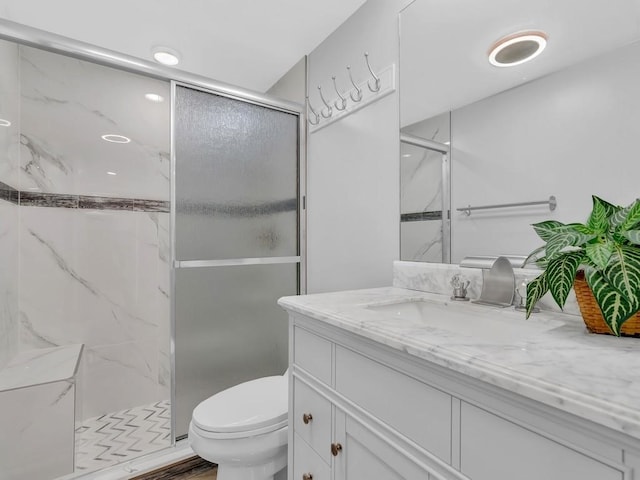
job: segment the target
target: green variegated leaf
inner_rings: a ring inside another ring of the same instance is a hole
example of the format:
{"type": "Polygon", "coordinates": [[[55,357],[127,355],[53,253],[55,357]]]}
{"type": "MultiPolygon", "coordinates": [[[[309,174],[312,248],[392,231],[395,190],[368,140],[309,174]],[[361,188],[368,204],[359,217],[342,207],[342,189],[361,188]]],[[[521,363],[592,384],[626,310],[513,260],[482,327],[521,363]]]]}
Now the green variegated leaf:
{"type": "Polygon", "coordinates": [[[599,268],[604,269],[607,265],[612,254],[614,249],[614,245],[609,241],[603,241],[605,242],[589,243],[585,246],[585,252],[587,256],[595,266],[599,268]]]}
{"type": "Polygon", "coordinates": [[[560,222],[553,220],[545,221],[531,225],[542,240],[547,241],[554,235],[566,229],[566,225],[560,222]]]}
{"type": "Polygon", "coordinates": [[[604,208],[605,212],[605,216],[608,218],[614,215],[621,210],[623,207],[612,204],[592,194],[592,198],[594,207],[594,209],[596,204],[604,208]]]}
{"type": "Polygon", "coordinates": [[[640,201],[636,200],[630,207],[628,212],[623,222],[620,227],[620,230],[624,231],[632,229],[640,220],[640,201]]]}
{"type": "Polygon", "coordinates": [[[640,230],[630,230],[623,233],[623,236],[632,243],[636,245],[640,245],[640,230]]]}
{"type": "Polygon", "coordinates": [[[601,233],[607,232],[609,228],[608,217],[608,210],[605,206],[605,202],[593,195],[593,208],[591,214],[587,223],[587,227],[594,232],[601,233]]]}
{"type": "Polygon", "coordinates": [[[570,223],[572,224],[567,224],[566,227],[568,227],[573,230],[574,230],[579,233],[582,233],[588,235],[594,234],[595,232],[587,226],[579,223],[570,223]]]}
{"type": "Polygon", "coordinates": [[[615,228],[619,227],[624,222],[628,215],[630,210],[634,206],[635,202],[634,203],[626,207],[620,209],[613,214],[609,218],[609,222],[612,227],[615,228]]]}
{"type": "Polygon", "coordinates": [[[526,307],[526,318],[530,318],[529,317],[532,311],[538,300],[544,296],[549,289],[546,277],[546,271],[539,276],[527,284],[527,288],[526,290],[527,294],[526,307]]]}
{"type": "Polygon", "coordinates": [[[640,249],[632,246],[625,246],[615,245],[614,252],[608,265],[602,272],[608,283],[620,293],[627,298],[635,298],[640,296],[640,249]]]}
{"type": "Polygon", "coordinates": [[[594,234],[589,235],[580,233],[574,230],[569,230],[554,235],[547,241],[546,250],[546,257],[550,261],[563,251],[566,247],[573,246],[580,246],[593,239],[597,236],[594,234]]]}
{"type": "Polygon", "coordinates": [[[554,299],[560,308],[564,307],[567,297],[573,286],[577,270],[583,259],[584,253],[580,251],[578,252],[572,252],[564,254],[550,261],[545,271],[549,289],[554,299]]]}
{"type": "Polygon", "coordinates": [[[594,295],[603,315],[605,321],[613,334],[619,336],[621,327],[627,319],[631,317],[638,309],[637,299],[627,299],[608,283],[603,275],[595,269],[589,267],[585,273],[588,284],[594,295]]]}
{"type": "Polygon", "coordinates": [[[529,264],[534,263],[538,266],[540,266],[539,262],[544,259],[544,257],[540,257],[541,254],[544,254],[546,247],[544,244],[543,246],[539,247],[529,254],[529,255],[525,260],[522,266],[524,268],[529,264]]]}

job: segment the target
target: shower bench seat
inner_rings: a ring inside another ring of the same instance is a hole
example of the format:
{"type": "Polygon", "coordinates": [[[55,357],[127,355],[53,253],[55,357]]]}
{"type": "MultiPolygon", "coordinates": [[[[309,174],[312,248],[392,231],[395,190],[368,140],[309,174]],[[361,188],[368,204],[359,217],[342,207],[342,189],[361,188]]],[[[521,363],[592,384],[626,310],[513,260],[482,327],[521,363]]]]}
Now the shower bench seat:
{"type": "Polygon", "coordinates": [[[74,469],[74,436],[76,420],[80,418],[76,409],[79,404],[76,400],[78,372],[83,348],[82,344],[31,350],[18,353],[0,372],[0,424],[3,432],[0,436],[0,462],[3,478],[10,480],[44,480],[72,473],[74,469]]]}

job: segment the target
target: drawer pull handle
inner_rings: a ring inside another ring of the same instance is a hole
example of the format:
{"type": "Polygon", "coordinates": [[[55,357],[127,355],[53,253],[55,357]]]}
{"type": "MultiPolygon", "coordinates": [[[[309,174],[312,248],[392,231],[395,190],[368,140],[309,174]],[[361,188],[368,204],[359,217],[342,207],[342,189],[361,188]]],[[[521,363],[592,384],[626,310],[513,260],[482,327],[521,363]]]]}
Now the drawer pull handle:
{"type": "Polygon", "coordinates": [[[303,420],[304,424],[309,424],[313,419],[313,417],[311,413],[304,413],[303,416],[303,420]]]}
{"type": "Polygon", "coordinates": [[[339,443],[332,443],[331,446],[331,452],[333,456],[337,456],[342,449],[342,445],[339,443]]]}
{"type": "Polygon", "coordinates": [[[313,480],[313,475],[310,473],[304,473],[302,477],[303,480],[313,480]]]}

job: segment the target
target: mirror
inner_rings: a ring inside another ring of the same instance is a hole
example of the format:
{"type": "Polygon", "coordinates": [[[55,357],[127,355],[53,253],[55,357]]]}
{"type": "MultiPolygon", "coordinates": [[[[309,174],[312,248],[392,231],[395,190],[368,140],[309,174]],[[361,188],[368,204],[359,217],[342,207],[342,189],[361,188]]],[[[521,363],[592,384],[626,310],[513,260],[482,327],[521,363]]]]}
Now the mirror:
{"type": "MultiPolygon", "coordinates": [[[[541,244],[530,224],[550,219],[566,222],[584,222],[591,208],[591,194],[617,204],[628,204],[639,196],[635,180],[640,174],[640,162],[635,161],[636,139],[640,137],[640,64],[636,61],[640,54],[639,5],[631,0],[615,0],[606,3],[565,0],[558,2],[534,2],[495,0],[489,2],[416,0],[400,13],[400,90],[401,132],[445,144],[450,141],[450,235],[451,261],[457,263],[466,255],[525,255],[541,244]],[[504,69],[489,64],[487,55],[490,45],[508,34],[529,29],[544,30],[548,36],[547,49],[533,61],[504,69]],[[557,200],[557,209],[551,210],[547,201],[552,194],[557,200]],[[495,207],[465,211],[469,207],[495,207]]],[[[437,243],[433,226],[414,229],[403,215],[401,245],[437,243]]],[[[407,196],[420,192],[420,175],[414,175],[416,182],[406,189],[404,180],[414,167],[406,166],[401,156],[403,214],[407,196]]],[[[429,181],[422,182],[423,198],[435,198],[438,187],[432,167],[429,181]]],[[[409,247],[403,247],[402,260],[438,261],[436,255],[408,258],[409,247]]],[[[438,220],[442,227],[441,243],[447,232],[447,215],[438,220]]]]}
{"type": "Polygon", "coordinates": [[[450,175],[448,157],[450,115],[446,113],[410,126],[403,130],[400,137],[400,182],[401,232],[400,259],[406,261],[417,261],[450,263],[450,250],[449,179],[450,175]]]}

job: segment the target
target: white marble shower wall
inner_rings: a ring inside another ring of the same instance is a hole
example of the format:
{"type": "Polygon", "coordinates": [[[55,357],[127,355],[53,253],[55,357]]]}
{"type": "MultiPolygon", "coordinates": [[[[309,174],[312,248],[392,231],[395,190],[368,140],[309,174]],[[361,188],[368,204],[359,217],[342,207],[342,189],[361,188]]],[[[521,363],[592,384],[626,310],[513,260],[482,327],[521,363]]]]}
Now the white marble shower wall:
{"type": "Polygon", "coordinates": [[[91,195],[162,200],[169,200],[169,104],[170,96],[168,83],[28,47],[21,47],[21,163],[20,190],[67,194],[91,195]],[[130,137],[130,143],[122,144],[106,142],[101,137],[106,134],[130,137]],[[158,94],[164,98],[164,102],[151,102],[144,97],[148,93],[158,94]]]}
{"type": "Polygon", "coordinates": [[[18,167],[19,123],[20,108],[19,95],[19,52],[16,44],[0,40],[0,112],[0,133],[0,219],[0,287],[0,369],[9,362],[18,350],[18,251],[18,217],[17,192],[10,188],[10,176],[18,167]]]}
{"type": "Polygon", "coordinates": [[[80,343],[85,345],[82,362],[82,417],[91,417],[169,398],[169,218],[169,83],[26,47],[20,47],[21,85],[20,166],[10,172],[8,183],[20,188],[20,346],[21,350],[80,343]],[[108,143],[100,137],[106,134],[124,135],[132,140],[128,143],[108,143]],[[163,96],[164,102],[151,102],[143,96],[149,92],[163,96]]]}

